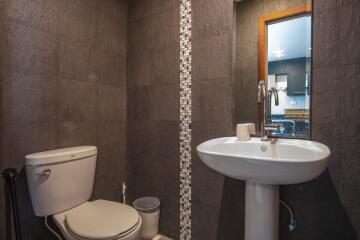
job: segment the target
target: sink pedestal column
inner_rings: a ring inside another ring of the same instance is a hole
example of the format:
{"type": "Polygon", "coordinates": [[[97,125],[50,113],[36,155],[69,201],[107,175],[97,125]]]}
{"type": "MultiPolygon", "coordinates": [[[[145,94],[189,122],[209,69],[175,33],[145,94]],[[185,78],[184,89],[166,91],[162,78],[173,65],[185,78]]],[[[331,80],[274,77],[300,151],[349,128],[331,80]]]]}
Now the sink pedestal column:
{"type": "Polygon", "coordinates": [[[246,181],[245,200],[245,240],[279,240],[279,185],[271,185],[249,182],[251,181],[246,181]]]}

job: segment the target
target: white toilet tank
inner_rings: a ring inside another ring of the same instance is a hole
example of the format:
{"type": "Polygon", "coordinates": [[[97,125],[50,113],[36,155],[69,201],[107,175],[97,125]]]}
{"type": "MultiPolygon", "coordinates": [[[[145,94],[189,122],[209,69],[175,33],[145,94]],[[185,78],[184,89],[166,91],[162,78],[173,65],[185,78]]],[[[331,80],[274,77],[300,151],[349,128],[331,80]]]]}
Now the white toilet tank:
{"type": "Polygon", "coordinates": [[[96,166],[97,150],[96,146],[79,146],[77,147],[67,148],[48,151],[31,154],[25,157],[25,165],[27,178],[27,182],[33,208],[34,212],[36,216],[46,216],[59,213],[75,207],[85,202],[90,198],[92,193],[96,166]]]}

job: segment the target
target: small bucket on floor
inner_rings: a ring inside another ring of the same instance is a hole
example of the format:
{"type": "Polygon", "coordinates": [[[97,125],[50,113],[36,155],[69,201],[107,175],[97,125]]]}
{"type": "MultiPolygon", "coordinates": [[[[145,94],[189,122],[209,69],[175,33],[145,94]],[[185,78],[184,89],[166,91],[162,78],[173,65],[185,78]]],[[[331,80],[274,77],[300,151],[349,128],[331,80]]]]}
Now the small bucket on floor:
{"type": "Polygon", "coordinates": [[[160,201],[158,198],[152,197],[144,197],[138,199],[133,202],[133,206],[139,213],[142,219],[142,229],[140,234],[140,238],[143,239],[150,239],[154,237],[158,234],[158,230],[160,211],[160,201]]]}

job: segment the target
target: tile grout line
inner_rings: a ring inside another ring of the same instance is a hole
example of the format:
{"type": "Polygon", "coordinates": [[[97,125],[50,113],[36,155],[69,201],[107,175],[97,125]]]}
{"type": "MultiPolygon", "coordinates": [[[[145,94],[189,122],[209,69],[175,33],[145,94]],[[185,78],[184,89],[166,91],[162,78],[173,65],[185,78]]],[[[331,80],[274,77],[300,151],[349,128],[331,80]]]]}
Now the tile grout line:
{"type": "Polygon", "coordinates": [[[180,0],[180,127],[180,202],[180,240],[191,240],[191,0],[180,0]]]}

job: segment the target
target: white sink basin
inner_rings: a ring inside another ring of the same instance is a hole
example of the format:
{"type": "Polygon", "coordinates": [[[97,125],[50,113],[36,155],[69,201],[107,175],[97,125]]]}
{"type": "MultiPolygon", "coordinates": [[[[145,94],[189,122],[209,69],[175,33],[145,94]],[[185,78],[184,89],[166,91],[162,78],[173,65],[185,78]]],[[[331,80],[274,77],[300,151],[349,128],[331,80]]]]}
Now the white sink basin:
{"type": "Polygon", "coordinates": [[[200,157],[205,164],[212,169],[226,176],[246,181],[245,196],[245,240],[279,240],[279,228],[278,224],[279,220],[279,189],[278,185],[285,184],[293,184],[308,181],[315,178],[325,170],[328,164],[328,159],[330,152],[328,147],[320,143],[306,140],[284,139],[279,139],[274,142],[264,142],[259,138],[253,138],[248,141],[238,141],[236,137],[224,137],[210,140],[201,144],[197,147],[197,151],[200,157]]]}
{"type": "Polygon", "coordinates": [[[198,153],[203,162],[212,169],[226,176],[242,180],[268,184],[291,184],[303,182],[311,180],[315,178],[325,170],[328,164],[328,158],[330,154],[329,148],[323,144],[317,142],[305,140],[285,139],[280,139],[273,143],[260,141],[260,138],[253,138],[248,141],[237,141],[236,137],[224,137],[210,140],[199,145],[197,148],[198,153]]]}

